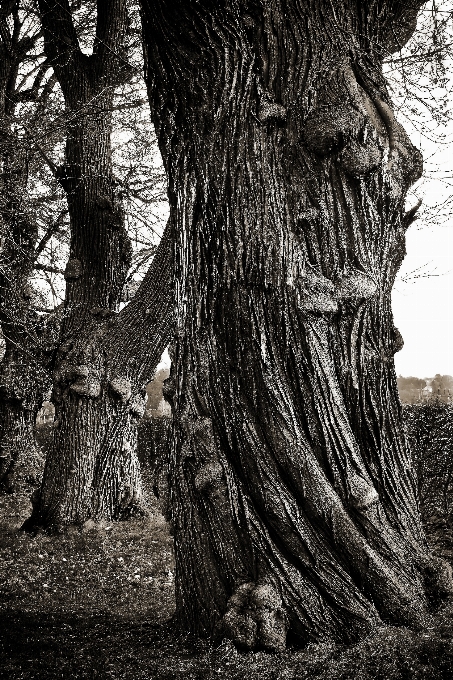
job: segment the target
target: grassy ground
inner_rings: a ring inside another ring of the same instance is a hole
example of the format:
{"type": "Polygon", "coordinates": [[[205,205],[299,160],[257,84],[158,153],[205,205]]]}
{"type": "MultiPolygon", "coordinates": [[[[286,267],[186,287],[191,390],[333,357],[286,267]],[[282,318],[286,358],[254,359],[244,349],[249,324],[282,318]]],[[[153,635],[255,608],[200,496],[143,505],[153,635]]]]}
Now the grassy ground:
{"type": "MultiPolygon", "coordinates": [[[[42,534],[32,537],[16,532],[30,510],[28,499],[32,489],[25,486],[16,494],[0,498],[0,678],[33,680],[42,678],[154,680],[221,678],[235,680],[358,680],[453,679],[453,604],[448,604],[422,631],[414,632],[404,628],[384,627],[356,646],[311,645],[303,651],[289,651],[278,655],[238,652],[227,640],[215,646],[199,640],[179,637],[172,628],[170,619],[174,608],[174,591],[172,542],[164,520],[156,509],[148,518],[98,527],[87,525],[83,530],[52,537],[42,534]]],[[[433,517],[429,529],[437,551],[447,557],[452,557],[452,534],[443,520],[433,517]]]]}

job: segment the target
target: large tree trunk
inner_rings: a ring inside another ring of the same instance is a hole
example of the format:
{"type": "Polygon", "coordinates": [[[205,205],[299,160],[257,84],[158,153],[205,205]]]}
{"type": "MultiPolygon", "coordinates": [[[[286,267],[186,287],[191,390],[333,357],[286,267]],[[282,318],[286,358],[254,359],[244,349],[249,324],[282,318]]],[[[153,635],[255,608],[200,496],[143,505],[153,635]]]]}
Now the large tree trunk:
{"type": "Polygon", "coordinates": [[[382,71],[382,55],[409,37],[420,2],[252,1],[190,4],[173,0],[142,0],[147,81],[151,106],[169,182],[171,217],[176,236],[177,342],[175,352],[174,438],[170,464],[170,492],[175,539],[177,616],[183,627],[209,634],[218,629],[244,647],[282,648],[288,631],[304,640],[328,638],[350,640],[383,620],[412,625],[424,621],[428,591],[452,592],[449,568],[430,559],[421,527],[410,456],[405,440],[392,355],[401,347],[401,335],[393,326],[390,293],[405,250],[403,209],[407,188],[421,175],[422,159],[393,114],[382,71]]]}

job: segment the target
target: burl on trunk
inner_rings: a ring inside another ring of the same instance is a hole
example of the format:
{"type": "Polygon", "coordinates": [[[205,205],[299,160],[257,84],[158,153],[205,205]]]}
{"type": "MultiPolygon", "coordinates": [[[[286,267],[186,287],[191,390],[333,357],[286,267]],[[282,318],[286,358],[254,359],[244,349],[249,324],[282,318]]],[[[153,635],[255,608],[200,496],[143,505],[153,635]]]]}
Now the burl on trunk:
{"type": "Polygon", "coordinates": [[[450,567],[430,557],[421,528],[410,456],[404,434],[392,357],[403,345],[391,313],[391,288],[405,252],[404,201],[408,188],[422,173],[422,157],[395,118],[382,71],[382,58],[411,35],[420,2],[332,2],[328,0],[207,1],[142,0],[147,82],[151,107],[168,176],[172,220],[176,236],[177,341],[175,350],[174,439],[170,463],[170,495],[177,564],[176,581],[177,615],[183,626],[207,635],[218,629],[246,648],[282,649],[289,631],[301,641],[327,638],[351,640],[383,621],[415,625],[424,620],[431,595],[451,593],[450,567]]]}

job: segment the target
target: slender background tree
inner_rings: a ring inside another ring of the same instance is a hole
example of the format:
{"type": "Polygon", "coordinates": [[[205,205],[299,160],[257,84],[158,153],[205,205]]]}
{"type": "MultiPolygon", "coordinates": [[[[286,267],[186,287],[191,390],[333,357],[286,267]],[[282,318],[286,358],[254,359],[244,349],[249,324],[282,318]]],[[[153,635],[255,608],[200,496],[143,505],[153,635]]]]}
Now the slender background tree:
{"type": "MultiPolygon", "coordinates": [[[[71,224],[70,258],[65,270],[66,292],[60,344],[54,365],[54,387],[52,397],[56,407],[53,444],[47,460],[41,491],[36,499],[33,515],[24,526],[31,529],[37,525],[60,530],[67,524],[129,516],[144,509],[136,446],[137,438],[136,425],[144,410],[145,385],[150,379],[168,340],[169,298],[171,291],[168,265],[172,251],[171,240],[163,237],[161,246],[151,270],[133,300],[116,319],[121,300],[127,298],[133,282],[129,279],[142,269],[154,251],[145,241],[132,268],[132,244],[127,230],[124,201],[147,203],[154,200],[160,177],[147,171],[148,187],[141,176],[139,155],[116,149],[118,176],[114,176],[112,150],[112,113],[133,106],[135,102],[115,100],[115,90],[130,81],[134,74],[129,61],[130,18],[125,2],[97,2],[91,46],[83,51],[75,13],[67,3],[54,4],[44,0],[39,4],[44,34],[45,51],[65,96],[68,135],[64,162],[56,171],[66,193],[71,224]],[[138,167],[124,165],[132,156],[138,167]],[[161,315],[160,295],[165,302],[161,315]]],[[[141,221],[135,209],[130,218],[141,221]]],[[[92,17],[89,4],[84,10],[92,17]]]]}
{"type": "Polygon", "coordinates": [[[49,316],[43,308],[43,297],[31,281],[37,269],[47,272],[55,268],[55,263],[45,265],[39,262],[53,234],[61,228],[65,210],[60,208],[58,197],[41,191],[39,197],[30,190],[30,177],[38,180],[43,161],[34,141],[27,132],[31,129],[39,135],[54,95],[55,82],[49,75],[49,68],[39,51],[40,25],[35,13],[27,3],[2,3],[0,10],[0,154],[1,171],[0,188],[0,324],[4,342],[4,348],[0,362],[0,489],[10,491],[14,488],[14,469],[19,459],[27,460],[35,450],[33,430],[37,412],[50,385],[50,376],[45,366],[49,356],[49,350],[56,339],[55,314],[49,316]]]}

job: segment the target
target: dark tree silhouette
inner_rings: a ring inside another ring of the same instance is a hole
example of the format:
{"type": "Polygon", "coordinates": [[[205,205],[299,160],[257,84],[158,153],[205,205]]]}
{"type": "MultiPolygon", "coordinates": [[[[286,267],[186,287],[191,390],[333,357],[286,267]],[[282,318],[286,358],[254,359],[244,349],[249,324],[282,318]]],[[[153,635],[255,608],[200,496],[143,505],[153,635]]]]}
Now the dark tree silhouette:
{"type": "Polygon", "coordinates": [[[46,236],[41,239],[37,218],[29,193],[30,177],[35,169],[37,151],[29,136],[22,131],[29,126],[39,130],[55,84],[48,76],[49,68],[39,56],[38,44],[40,28],[38,20],[33,21],[33,12],[26,13],[20,2],[4,2],[0,8],[0,324],[4,345],[4,353],[0,360],[0,491],[13,491],[16,466],[33,455],[35,444],[33,429],[37,412],[42,404],[43,394],[50,387],[50,376],[45,367],[48,357],[46,353],[55,338],[55,315],[37,315],[35,293],[31,282],[46,236]],[[30,103],[30,110],[24,108],[30,103]]]}
{"type": "Polygon", "coordinates": [[[170,465],[170,501],[175,542],[177,618],[183,627],[208,635],[218,630],[246,648],[283,649],[288,631],[302,640],[330,638],[350,641],[383,620],[414,626],[424,621],[430,593],[450,594],[452,589],[450,568],[430,556],[421,527],[413,471],[405,438],[393,360],[403,341],[393,322],[390,297],[395,276],[405,254],[404,200],[408,189],[422,172],[422,159],[393,113],[382,69],[383,58],[406,43],[415,27],[421,0],[370,0],[366,2],[319,0],[228,0],[187,3],[180,0],[142,0],[145,67],[151,109],[167,174],[172,226],[175,234],[176,336],[174,371],[174,434],[170,465]]]}
{"type": "Polygon", "coordinates": [[[418,493],[422,515],[426,519],[439,513],[446,518],[451,515],[452,504],[453,458],[452,454],[453,444],[453,408],[451,403],[446,403],[436,395],[422,402],[404,406],[404,418],[418,484],[418,493]]]}

